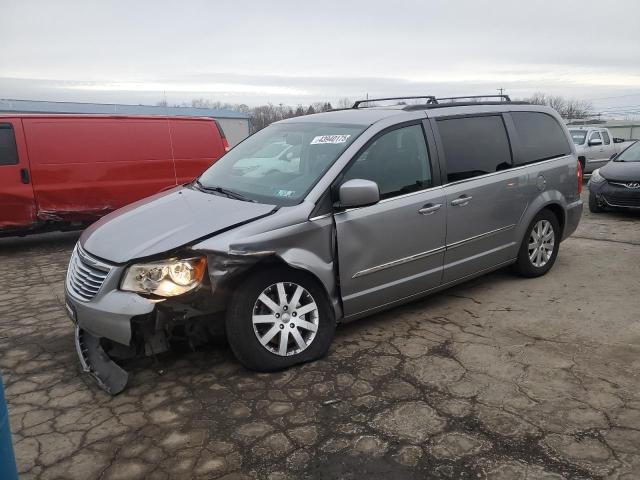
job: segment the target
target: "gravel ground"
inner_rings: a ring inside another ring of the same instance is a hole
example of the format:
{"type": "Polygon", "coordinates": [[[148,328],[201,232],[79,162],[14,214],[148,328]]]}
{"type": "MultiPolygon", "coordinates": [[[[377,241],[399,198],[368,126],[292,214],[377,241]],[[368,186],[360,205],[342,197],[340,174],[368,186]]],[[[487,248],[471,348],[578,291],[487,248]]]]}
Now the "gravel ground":
{"type": "Polygon", "coordinates": [[[640,478],[640,281],[640,215],[629,213],[585,214],[578,232],[563,244],[556,265],[546,277],[526,281],[501,270],[428,298],[339,328],[328,358],[272,375],[248,372],[237,363],[223,340],[197,352],[173,353],[134,362],[131,386],[115,398],[104,393],[80,370],[74,349],[73,330],[63,308],[63,280],[67,261],[78,234],[69,233],[0,240],[0,365],[4,378],[18,465],[23,479],[156,478],[355,478],[502,478],[507,479],[640,478]]]}

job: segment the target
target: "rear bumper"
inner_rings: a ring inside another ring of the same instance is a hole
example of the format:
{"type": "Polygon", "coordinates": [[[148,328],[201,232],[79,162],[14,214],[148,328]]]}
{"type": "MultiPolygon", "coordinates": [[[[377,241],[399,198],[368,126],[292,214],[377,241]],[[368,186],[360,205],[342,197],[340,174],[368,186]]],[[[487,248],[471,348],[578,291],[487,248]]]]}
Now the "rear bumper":
{"type": "Polygon", "coordinates": [[[565,224],[563,234],[563,240],[573,234],[577,228],[581,218],[583,209],[583,204],[582,200],[578,200],[574,202],[567,205],[566,212],[565,224]]]}

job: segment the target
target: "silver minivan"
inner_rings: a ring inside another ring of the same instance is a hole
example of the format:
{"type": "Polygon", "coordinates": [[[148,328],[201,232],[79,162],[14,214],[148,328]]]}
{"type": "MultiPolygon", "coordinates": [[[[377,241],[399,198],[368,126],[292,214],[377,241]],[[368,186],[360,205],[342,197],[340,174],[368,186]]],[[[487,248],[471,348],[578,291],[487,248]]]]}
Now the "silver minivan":
{"type": "Polygon", "coordinates": [[[550,108],[498,99],[422,97],[407,99],[412,105],[370,106],[358,101],[353,108],[289,119],[272,124],[240,143],[194,181],[138,202],[106,216],[84,232],[72,254],[66,280],[66,309],[76,325],[76,345],[82,366],[112,395],[124,389],[129,374],[116,363],[129,356],[157,354],[182,341],[197,347],[222,328],[237,359],[251,370],[272,371],[323,357],[328,350],[337,324],[348,322],[420,297],[510,264],[519,275],[531,277],[545,274],[555,263],[560,243],[576,229],[581,215],[581,174],[572,140],[559,115],[550,108]],[[248,160],[271,145],[285,143],[297,151],[290,168],[274,170],[255,168],[248,160]]]}

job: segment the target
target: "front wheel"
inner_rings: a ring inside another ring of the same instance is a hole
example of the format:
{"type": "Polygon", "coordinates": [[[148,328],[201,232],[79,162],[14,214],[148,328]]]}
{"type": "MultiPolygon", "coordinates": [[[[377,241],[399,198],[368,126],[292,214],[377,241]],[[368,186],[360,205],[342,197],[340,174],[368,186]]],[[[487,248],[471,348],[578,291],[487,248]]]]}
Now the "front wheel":
{"type": "Polygon", "coordinates": [[[335,319],[324,291],[312,277],[304,272],[283,268],[278,268],[257,272],[242,283],[233,295],[227,310],[226,323],[227,337],[234,354],[241,363],[249,369],[263,372],[279,370],[293,365],[318,359],[326,355],[335,331],[335,319]]]}
{"type": "Polygon", "coordinates": [[[536,277],[546,274],[552,267],[556,260],[559,248],[560,238],[560,234],[559,223],[556,216],[550,210],[543,210],[537,214],[529,226],[521,245],[516,263],[513,267],[517,274],[527,277],[536,277]]]}

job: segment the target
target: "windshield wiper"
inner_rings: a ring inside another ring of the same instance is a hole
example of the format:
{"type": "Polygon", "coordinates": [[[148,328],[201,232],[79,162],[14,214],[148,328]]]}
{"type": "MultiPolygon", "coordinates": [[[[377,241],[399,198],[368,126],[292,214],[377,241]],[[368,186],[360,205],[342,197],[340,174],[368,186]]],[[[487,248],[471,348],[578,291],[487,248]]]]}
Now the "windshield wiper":
{"type": "Polygon", "coordinates": [[[251,199],[237,192],[218,186],[206,186],[202,184],[199,180],[196,180],[195,183],[198,188],[204,191],[209,191],[219,193],[228,197],[239,200],[254,203],[256,203],[256,200],[251,199]]]}

